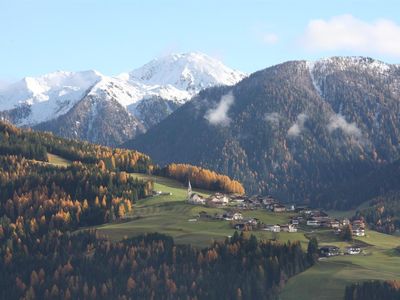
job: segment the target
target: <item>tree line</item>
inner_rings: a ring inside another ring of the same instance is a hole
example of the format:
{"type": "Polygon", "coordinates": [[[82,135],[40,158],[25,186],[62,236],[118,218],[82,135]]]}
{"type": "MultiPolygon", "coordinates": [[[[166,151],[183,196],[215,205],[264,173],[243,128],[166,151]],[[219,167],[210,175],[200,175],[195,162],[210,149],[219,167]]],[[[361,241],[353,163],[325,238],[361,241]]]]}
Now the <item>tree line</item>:
{"type": "Polygon", "coordinates": [[[400,281],[392,280],[390,281],[369,281],[362,283],[353,284],[346,287],[344,300],[378,300],[382,299],[389,300],[396,300],[400,299],[400,281]]]}
{"type": "Polygon", "coordinates": [[[43,238],[31,244],[24,244],[22,248],[15,246],[13,252],[6,250],[0,264],[3,271],[0,275],[0,298],[5,299],[277,299],[277,293],[288,278],[302,271],[310,265],[298,242],[282,244],[270,241],[261,241],[246,233],[238,234],[222,242],[216,242],[204,249],[199,249],[186,245],[176,245],[171,237],[159,234],[148,234],[114,243],[98,235],[93,231],[86,231],[71,235],[57,231],[51,231],[43,238]]]}
{"type": "MultiPolygon", "coordinates": [[[[0,143],[10,146],[0,157],[0,277],[0,299],[7,299],[189,299],[251,299],[276,299],[279,290],[288,278],[304,270],[314,263],[316,246],[310,244],[308,254],[303,251],[299,242],[282,243],[271,241],[260,241],[246,232],[241,234],[235,233],[232,238],[217,242],[204,249],[198,249],[188,245],[176,245],[171,237],[157,234],[146,235],[114,243],[92,230],[83,231],[82,227],[102,224],[123,217],[134,209],[134,202],[150,194],[153,188],[152,183],[135,179],[127,173],[128,167],[151,173],[152,163],[136,152],[98,148],[98,146],[55,138],[50,144],[59,144],[83,159],[63,168],[41,162],[39,153],[30,154],[24,147],[18,149],[18,145],[38,145],[48,151],[45,140],[52,137],[7,126],[3,126],[0,143]],[[84,157],[94,157],[88,161],[84,157]]],[[[217,173],[214,180],[220,180],[218,187],[228,187],[231,182],[217,173]]]]}
{"type": "Polygon", "coordinates": [[[187,164],[170,164],[158,171],[158,174],[167,177],[175,179],[185,184],[190,180],[193,187],[215,191],[220,191],[230,193],[244,194],[245,190],[240,182],[232,179],[225,175],[219,174],[213,171],[194,166],[187,164]]]}
{"type": "Polygon", "coordinates": [[[150,158],[146,155],[136,151],[116,148],[114,149],[109,147],[93,144],[86,142],[60,138],[50,133],[46,133],[20,129],[10,124],[0,121],[0,155],[19,155],[28,159],[32,159],[40,161],[48,161],[48,153],[56,154],[70,161],[78,161],[85,164],[95,164],[102,163],[108,170],[130,172],[151,173],[154,167],[150,158]]]}
{"type": "Polygon", "coordinates": [[[375,198],[370,201],[368,207],[362,209],[356,212],[356,218],[363,218],[368,224],[371,229],[388,234],[392,234],[396,232],[400,227],[400,191],[393,191],[389,193],[375,198]]]}

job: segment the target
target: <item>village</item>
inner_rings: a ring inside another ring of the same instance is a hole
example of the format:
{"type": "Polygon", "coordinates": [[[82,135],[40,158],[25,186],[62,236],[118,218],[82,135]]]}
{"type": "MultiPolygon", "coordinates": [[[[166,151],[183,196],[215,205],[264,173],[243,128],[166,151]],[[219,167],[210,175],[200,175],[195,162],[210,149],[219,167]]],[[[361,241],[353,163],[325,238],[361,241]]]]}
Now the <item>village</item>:
{"type": "MultiPolygon", "coordinates": [[[[205,211],[200,211],[198,215],[187,221],[194,222],[201,220],[207,220],[228,221],[234,230],[245,231],[265,231],[275,233],[285,232],[292,233],[296,233],[300,230],[306,233],[322,229],[331,230],[334,235],[339,236],[344,235],[344,230],[349,230],[350,237],[361,237],[365,236],[365,224],[363,220],[359,219],[338,218],[330,217],[326,212],[316,209],[311,209],[303,206],[297,207],[294,205],[285,205],[271,196],[263,196],[259,195],[251,196],[232,194],[214,193],[208,197],[204,197],[193,191],[189,180],[187,194],[187,204],[224,209],[224,213],[218,213],[210,214],[205,211]],[[262,210],[277,214],[290,213],[290,218],[287,224],[265,224],[255,217],[243,217],[242,211],[262,210]]],[[[357,246],[349,246],[344,251],[340,251],[339,247],[327,245],[319,248],[320,257],[329,257],[344,254],[354,255],[361,253],[361,248],[357,246]]]]}

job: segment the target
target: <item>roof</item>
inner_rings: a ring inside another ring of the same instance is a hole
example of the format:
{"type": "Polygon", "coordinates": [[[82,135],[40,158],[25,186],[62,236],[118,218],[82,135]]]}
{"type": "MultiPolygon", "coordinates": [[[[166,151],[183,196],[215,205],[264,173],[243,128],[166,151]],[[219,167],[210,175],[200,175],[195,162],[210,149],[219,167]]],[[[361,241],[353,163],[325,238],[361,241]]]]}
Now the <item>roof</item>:
{"type": "Polygon", "coordinates": [[[336,246],[330,245],[325,245],[327,246],[323,246],[318,249],[323,250],[329,250],[327,251],[335,250],[339,250],[340,248],[336,246]]]}

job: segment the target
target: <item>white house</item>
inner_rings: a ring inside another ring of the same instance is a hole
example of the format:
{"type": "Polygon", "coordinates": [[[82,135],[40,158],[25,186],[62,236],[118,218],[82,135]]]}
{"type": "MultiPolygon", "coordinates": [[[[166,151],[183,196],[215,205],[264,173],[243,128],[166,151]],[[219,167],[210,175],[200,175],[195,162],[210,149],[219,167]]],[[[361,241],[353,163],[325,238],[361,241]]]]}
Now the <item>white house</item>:
{"type": "Polygon", "coordinates": [[[347,247],[346,249],[346,253],[352,255],[360,254],[361,250],[360,247],[352,246],[351,247],[347,247]]]}
{"type": "Polygon", "coordinates": [[[281,230],[281,229],[280,225],[266,225],[264,229],[263,230],[267,231],[276,232],[280,232],[281,230]]]}
{"type": "Polygon", "coordinates": [[[202,196],[197,194],[198,193],[192,193],[192,194],[188,200],[189,205],[190,204],[199,205],[205,205],[205,200],[202,196]]]}
{"type": "Polygon", "coordinates": [[[230,200],[230,199],[227,195],[219,193],[216,193],[210,196],[210,197],[206,199],[207,203],[209,203],[215,205],[219,205],[224,206],[228,204],[230,200]]]}
{"type": "Polygon", "coordinates": [[[321,224],[320,220],[314,219],[308,219],[307,222],[307,226],[314,226],[319,227],[321,224]]]}
{"type": "Polygon", "coordinates": [[[353,235],[356,236],[360,237],[365,236],[365,230],[361,228],[356,228],[358,229],[353,229],[352,232],[353,235]]]}
{"type": "Polygon", "coordinates": [[[241,213],[237,212],[233,214],[232,219],[236,221],[243,220],[243,217],[241,213]]]}
{"type": "Polygon", "coordinates": [[[281,231],[292,233],[297,232],[297,227],[295,225],[291,224],[285,224],[287,225],[282,225],[281,227],[281,231]]]}

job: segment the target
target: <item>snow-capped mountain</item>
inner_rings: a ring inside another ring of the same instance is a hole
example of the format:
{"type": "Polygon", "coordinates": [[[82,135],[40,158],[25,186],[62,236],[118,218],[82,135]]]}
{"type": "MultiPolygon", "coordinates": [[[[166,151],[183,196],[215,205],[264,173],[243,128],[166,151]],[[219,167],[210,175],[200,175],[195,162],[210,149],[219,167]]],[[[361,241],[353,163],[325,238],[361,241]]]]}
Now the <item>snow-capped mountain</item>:
{"type": "Polygon", "coordinates": [[[227,67],[217,60],[201,53],[188,53],[184,54],[174,54],[151,61],[142,67],[133,71],[128,74],[129,81],[134,82],[139,82],[147,86],[151,86],[153,91],[155,91],[160,97],[171,100],[183,101],[191,97],[203,89],[217,85],[233,85],[245,77],[244,73],[233,70],[227,67]]]}
{"type": "Polygon", "coordinates": [[[201,53],[188,53],[186,54],[175,54],[153,60],[142,67],[115,77],[106,76],[96,71],[72,72],[59,71],[38,77],[27,77],[0,90],[0,117],[6,119],[19,126],[29,126],[51,131],[64,136],[87,139],[96,142],[114,145],[121,142],[126,138],[130,138],[156,124],[197,93],[204,88],[219,85],[232,85],[244,78],[246,74],[231,69],[225,66],[219,61],[201,53]],[[135,124],[126,124],[126,128],[115,128],[125,134],[118,134],[118,138],[113,137],[112,123],[124,126],[118,122],[112,122],[106,125],[111,136],[109,142],[104,136],[100,139],[91,137],[98,136],[95,132],[96,128],[84,123],[97,118],[91,115],[96,114],[95,103],[101,103],[101,107],[108,107],[101,112],[111,114],[100,116],[103,120],[123,114],[122,119],[135,124]],[[58,119],[68,120],[68,128],[60,122],[54,122],[58,119]],[[87,116],[81,120],[73,120],[73,116],[82,115],[87,116]],[[90,114],[83,110],[91,110],[90,114]],[[85,101],[85,105],[78,104],[85,101]],[[70,131],[67,135],[66,128],[70,131]],[[106,104],[107,101],[113,105],[106,104]]]}
{"type": "Polygon", "coordinates": [[[17,125],[24,125],[29,126],[53,119],[68,112],[77,102],[81,100],[90,89],[94,85],[101,80],[102,76],[99,72],[92,71],[74,72],[68,72],[60,71],[44,75],[36,78],[30,77],[26,77],[19,81],[0,90],[0,111],[9,112],[20,110],[27,107],[29,114],[24,117],[14,120],[17,125]]]}
{"type": "MultiPolygon", "coordinates": [[[[240,180],[245,186],[247,192],[256,194],[261,193],[292,201],[299,199],[309,199],[320,208],[325,201],[342,208],[356,198],[352,187],[363,176],[389,163],[398,162],[400,158],[400,66],[384,63],[370,58],[358,57],[333,57],[314,62],[291,61],[256,72],[233,86],[208,89],[202,91],[188,103],[145,133],[126,143],[124,147],[138,150],[151,156],[154,162],[163,165],[170,163],[187,163],[215,170],[240,180]],[[234,99],[231,103],[225,99],[234,99]]],[[[364,194],[358,198],[360,202],[366,199],[364,194]]],[[[367,183],[365,191],[372,191],[367,183]]]]}

